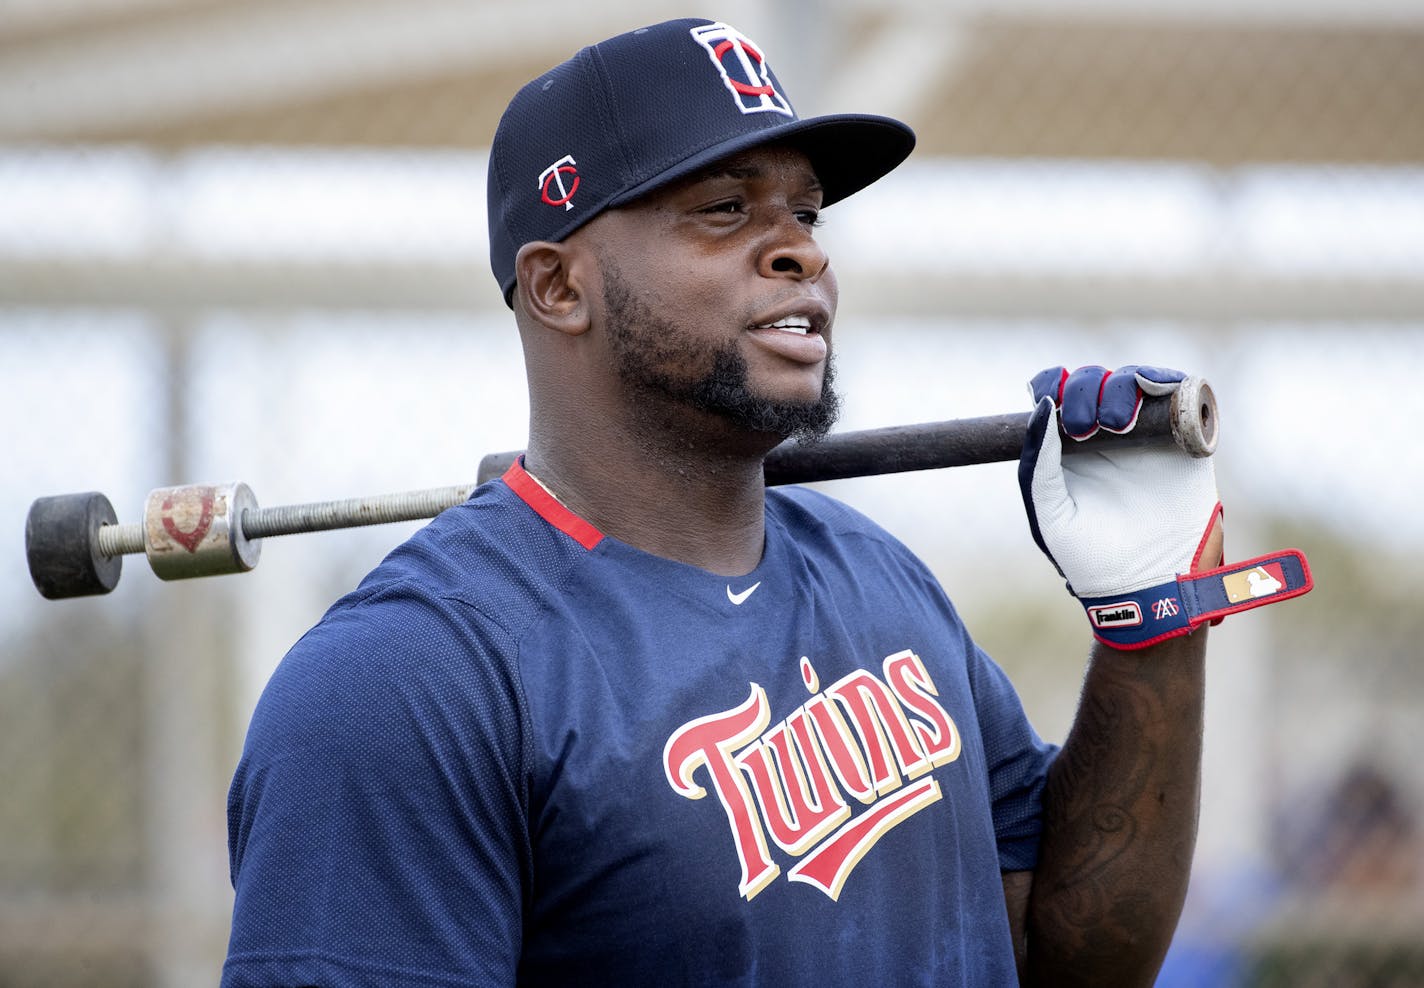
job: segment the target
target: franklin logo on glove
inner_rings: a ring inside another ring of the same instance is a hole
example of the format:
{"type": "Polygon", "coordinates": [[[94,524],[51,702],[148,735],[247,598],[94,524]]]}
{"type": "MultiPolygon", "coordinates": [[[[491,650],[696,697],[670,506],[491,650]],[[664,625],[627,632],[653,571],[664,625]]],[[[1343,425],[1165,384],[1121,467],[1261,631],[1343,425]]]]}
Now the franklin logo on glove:
{"type": "Polygon", "coordinates": [[[1192,457],[1173,447],[1114,450],[1063,458],[1058,418],[1070,440],[1083,440],[1102,430],[1125,434],[1135,426],[1144,395],[1170,397],[1187,377],[1181,371],[1134,365],[1111,371],[1103,367],[1049,368],[1036,375],[1029,385],[1036,407],[1027,431],[1018,475],[1033,537],[1084,606],[1096,639],[1116,648],[1137,649],[1174,637],[1231,613],[1299,596],[1314,586],[1304,554],[1292,548],[1227,566],[1219,553],[1212,559],[1203,558],[1221,524],[1222,512],[1211,457],[1192,457]]]}
{"type": "Polygon", "coordinates": [[[1135,602],[1126,602],[1121,604],[1106,607],[1088,608],[1088,615],[1095,628],[1106,628],[1141,625],[1142,621],[1142,612],[1135,602]]]}

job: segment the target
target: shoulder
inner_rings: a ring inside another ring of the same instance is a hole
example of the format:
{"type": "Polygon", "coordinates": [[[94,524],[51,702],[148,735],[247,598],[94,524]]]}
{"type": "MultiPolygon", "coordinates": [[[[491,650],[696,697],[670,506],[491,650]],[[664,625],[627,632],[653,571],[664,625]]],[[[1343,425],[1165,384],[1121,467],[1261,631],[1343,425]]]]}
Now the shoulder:
{"type": "Polygon", "coordinates": [[[790,485],[768,488],[766,496],[768,510],[789,523],[837,534],[854,533],[877,534],[893,538],[867,516],[845,503],[818,490],[807,487],[790,485]]]}
{"type": "MultiPolygon", "coordinates": [[[[516,644],[503,628],[410,583],[392,584],[332,610],[288,651],[270,677],[253,712],[244,745],[243,767],[250,770],[281,763],[287,772],[346,773],[356,766],[365,775],[382,768],[419,765],[431,750],[461,751],[484,738],[512,739],[521,735],[526,703],[514,660],[516,644]]],[[[523,745],[516,743],[498,749],[518,760],[523,745]]]]}
{"type": "Polygon", "coordinates": [[[585,552],[557,530],[544,523],[502,481],[482,485],[466,502],[446,510],[396,549],[349,594],[332,607],[327,620],[346,611],[376,611],[399,600],[420,601],[444,613],[465,613],[467,622],[493,625],[516,637],[535,618],[543,601],[558,591],[585,552]]]}
{"type": "Polygon", "coordinates": [[[362,737],[368,734],[425,733],[438,726],[431,717],[458,714],[462,722],[446,724],[441,730],[479,732],[520,718],[525,705],[516,662],[521,638],[542,612],[573,564],[541,526],[530,524],[502,484],[482,487],[469,501],[448,510],[391,553],[357,588],[341,599],[290,650],[269,679],[249,730],[249,747],[291,743],[302,738],[362,737]]]}
{"type": "Polygon", "coordinates": [[[774,524],[779,524],[804,551],[827,552],[833,555],[853,554],[863,567],[869,560],[875,560],[915,580],[932,586],[939,593],[939,585],[924,562],[905,544],[866,515],[843,502],[814,489],[796,486],[770,488],[767,493],[767,514],[774,524]]]}
{"type": "Polygon", "coordinates": [[[796,485],[767,489],[767,516],[784,525],[796,538],[831,540],[848,538],[877,544],[891,553],[915,559],[911,550],[868,516],[847,504],[818,490],[796,485]]]}

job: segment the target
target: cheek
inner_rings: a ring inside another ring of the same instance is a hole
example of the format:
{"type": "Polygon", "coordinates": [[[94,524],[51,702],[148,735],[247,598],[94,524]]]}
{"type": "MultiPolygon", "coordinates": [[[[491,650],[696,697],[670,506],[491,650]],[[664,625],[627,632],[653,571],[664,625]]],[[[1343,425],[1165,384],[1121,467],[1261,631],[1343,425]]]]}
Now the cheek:
{"type": "Polygon", "coordinates": [[[693,255],[689,257],[664,257],[647,266],[648,276],[641,286],[632,286],[647,307],[658,319],[678,325],[689,338],[701,340],[707,346],[724,345],[727,341],[738,337],[744,328],[747,306],[737,291],[738,282],[730,276],[726,257],[693,255]]]}
{"type": "Polygon", "coordinates": [[[685,309],[692,300],[704,304],[714,294],[711,274],[715,267],[714,260],[690,251],[672,249],[671,240],[660,236],[656,229],[649,229],[636,245],[630,245],[618,253],[617,270],[625,288],[640,301],[664,314],[685,309]]]}
{"type": "Polygon", "coordinates": [[[657,297],[666,304],[677,308],[680,314],[696,313],[705,317],[731,308],[732,300],[729,296],[729,286],[736,283],[729,277],[731,265],[725,253],[707,252],[665,256],[653,259],[651,267],[655,274],[650,285],[657,297]]]}

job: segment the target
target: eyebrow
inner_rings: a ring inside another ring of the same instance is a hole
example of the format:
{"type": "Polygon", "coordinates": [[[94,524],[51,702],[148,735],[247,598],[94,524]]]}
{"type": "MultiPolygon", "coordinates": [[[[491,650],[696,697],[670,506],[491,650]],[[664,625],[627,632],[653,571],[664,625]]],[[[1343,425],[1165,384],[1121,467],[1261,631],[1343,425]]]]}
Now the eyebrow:
{"type": "Polygon", "coordinates": [[[718,178],[751,179],[761,178],[765,173],[763,168],[752,165],[738,165],[718,164],[694,175],[694,180],[698,181],[718,178]]]}
{"type": "MultiPolygon", "coordinates": [[[[696,184],[705,181],[727,178],[737,180],[756,180],[766,176],[766,170],[758,165],[748,164],[730,164],[724,162],[710,166],[705,170],[692,174],[687,180],[689,184],[696,184]]],[[[807,191],[822,191],[822,184],[814,171],[808,171],[809,181],[807,185],[807,191]]]]}

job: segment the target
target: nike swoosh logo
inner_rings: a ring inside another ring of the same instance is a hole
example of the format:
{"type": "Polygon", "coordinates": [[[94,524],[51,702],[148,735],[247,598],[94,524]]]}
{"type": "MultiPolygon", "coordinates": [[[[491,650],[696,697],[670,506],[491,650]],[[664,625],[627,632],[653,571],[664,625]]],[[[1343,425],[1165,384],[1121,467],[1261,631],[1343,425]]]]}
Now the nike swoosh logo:
{"type": "Polygon", "coordinates": [[[759,581],[739,593],[733,593],[729,583],[726,589],[728,600],[735,605],[742,605],[760,585],[759,581]]]}

